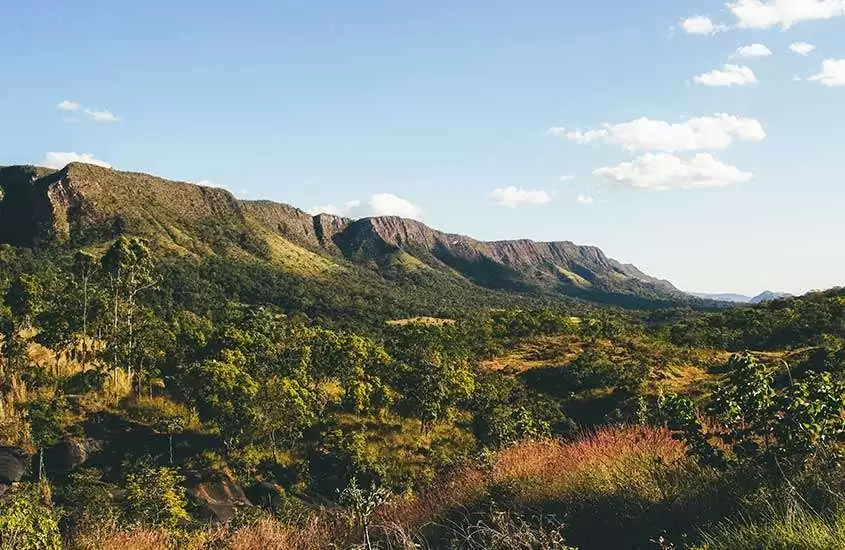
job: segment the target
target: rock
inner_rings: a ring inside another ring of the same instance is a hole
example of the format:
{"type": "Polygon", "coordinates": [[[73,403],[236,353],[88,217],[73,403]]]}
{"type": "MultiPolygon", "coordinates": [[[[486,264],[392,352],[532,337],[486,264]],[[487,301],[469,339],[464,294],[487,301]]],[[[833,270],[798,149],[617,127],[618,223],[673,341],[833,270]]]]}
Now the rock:
{"type": "Polygon", "coordinates": [[[59,474],[69,472],[86,463],[90,456],[103,450],[103,443],[99,440],[84,438],[65,438],[56,445],[48,450],[45,455],[45,466],[50,473],[59,474]]]}
{"type": "Polygon", "coordinates": [[[267,482],[260,482],[248,488],[247,495],[252,504],[263,508],[276,513],[280,508],[283,501],[283,490],[271,483],[267,482]]]}
{"type": "Polygon", "coordinates": [[[241,487],[229,479],[211,480],[201,480],[195,475],[188,475],[187,492],[197,505],[199,519],[217,524],[228,523],[237,513],[239,509],[253,506],[241,487]]]}
{"type": "Polygon", "coordinates": [[[30,458],[28,454],[21,449],[16,447],[0,447],[0,496],[11,485],[20,481],[26,473],[30,458]]]}

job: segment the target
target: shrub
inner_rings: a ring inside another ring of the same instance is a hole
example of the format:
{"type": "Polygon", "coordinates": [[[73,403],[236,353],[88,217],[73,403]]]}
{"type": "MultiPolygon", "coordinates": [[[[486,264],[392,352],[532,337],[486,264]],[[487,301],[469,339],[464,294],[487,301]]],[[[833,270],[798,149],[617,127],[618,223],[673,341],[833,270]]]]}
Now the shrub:
{"type": "Polygon", "coordinates": [[[61,548],[61,540],[56,512],[47,503],[49,490],[46,485],[34,484],[23,484],[4,497],[0,504],[0,550],[57,550],[61,548]]]}
{"type": "Polygon", "coordinates": [[[163,467],[151,467],[147,465],[141,465],[136,471],[127,475],[125,484],[127,505],[129,517],[139,523],[152,526],[175,527],[180,521],[188,521],[190,518],[186,510],[186,492],[182,485],[183,479],[174,469],[163,467]]]}

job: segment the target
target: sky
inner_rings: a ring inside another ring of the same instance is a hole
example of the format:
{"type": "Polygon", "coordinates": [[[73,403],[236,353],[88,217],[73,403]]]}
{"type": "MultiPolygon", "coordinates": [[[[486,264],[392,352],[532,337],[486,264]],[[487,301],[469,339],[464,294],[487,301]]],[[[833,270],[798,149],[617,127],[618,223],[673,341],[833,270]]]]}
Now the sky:
{"type": "Polygon", "coordinates": [[[845,284],[845,0],[598,0],[587,2],[560,0],[299,0],[181,1],[31,0],[4,4],[0,51],[0,164],[36,164],[60,167],[74,159],[228,188],[240,198],[263,198],[354,217],[393,214],[416,218],[435,228],[488,240],[523,238],[597,245],[608,254],[689,291],[757,293],[765,289],[796,293],[845,284]]]}

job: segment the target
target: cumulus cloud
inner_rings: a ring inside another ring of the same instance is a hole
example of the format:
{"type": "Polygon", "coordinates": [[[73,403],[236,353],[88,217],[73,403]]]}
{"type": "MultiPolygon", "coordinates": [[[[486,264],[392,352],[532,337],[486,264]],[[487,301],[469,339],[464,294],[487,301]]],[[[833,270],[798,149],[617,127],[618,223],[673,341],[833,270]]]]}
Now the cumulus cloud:
{"type": "Polygon", "coordinates": [[[757,82],[756,77],[750,67],[730,64],[725,64],[722,70],[715,69],[709,72],[699,75],[694,78],[695,82],[706,86],[717,87],[733,86],[736,85],[740,86],[757,82]]]}
{"type": "Polygon", "coordinates": [[[658,151],[673,152],[712,149],[725,149],[736,141],[763,141],[767,135],[758,120],[724,114],[691,118],[684,122],[674,124],[663,121],[640,118],[627,123],[615,124],[604,124],[602,129],[597,130],[561,132],[566,138],[580,144],[587,144],[597,142],[619,145],[629,150],[658,151]]]}
{"type": "Polygon", "coordinates": [[[111,165],[104,161],[98,159],[89,153],[61,152],[47,152],[41,164],[46,167],[56,169],[64,168],[68,164],[74,162],[80,162],[99,166],[111,169],[111,165]]]}
{"type": "Polygon", "coordinates": [[[584,195],[583,194],[579,194],[576,199],[576,203],[577,202],[581,204],[592,204],[596,201],[593,197],[584,195]]]}
{"type": "Polygon", "coordinates": [[[571,181],[575,179],[575,176],[571,175],[563,175],[565,176],[560,176],[560,181],[571,181]]]}
{"type": "Polygon", "coordinates": [[[837,86],[845,86],[845,59],[841,60],[828,59],[823,62],[822,69],[820,73],[810,76],[807,80],[820,82],[823,85],[832,87],[837,86]]]}
{"type": "Polygon", "coordinates": [[[390,193],[374,194],[368,201],[353,200],[347,202],[341,206],[329,205],[317,206],[307,211],[313,215],[323,213],[352,218],[359,218],[383,216],[394,216],[422,220],[423,216],[423,210],[405,199],[390,193]]]}
{"type": "Polygon", "coordinates": [[[732,57],[737,58],[746,58],[767,57],[772,55],[772,51],[766,46],[762,44],[756,43],[738,48],[732,57]]]}
{"type": "Polygon", "coordinates": [[[741,171],[735,167],[722,163],[709,154],[698,154],[688,159],[665,153],[644,155],[630,162],[624,162],[616,166],[599,168],[593,172],[595,176],[612,183],[634,189],[649,190],[669,190],[720,187],[749,180],[754,176],[750,173],[741,171]]]}
{"type": "Polygon", "coordinates": [[[845,0],[737,0],[726,4],[728,8],[737,19],[739,28],[760,29],[766,29],[776,27],[787,29],[800,22],[807,21],[828,19],[845,16],[845,0]]]}
{"type": "Polygon", "coordinates": [[[705,35],[711,35],[726,30],[725,25],[716,25],[709,17],[699,15],[682,20],[680,24],[682,29],[688,34],[705,35]]]}
{"type": "Polygon", "coordinates": [[[545,191],[539,190],[529,190],[510,186],[505,188],[499,188],[493,191],[492,196],[497,204],[513,208],[520,206],[548,204],[552,199],[550,194],[545,191]]]}
{"type": "Polygon", "coordinates": [[[101,111],[86,108],[84,111],[87,116],[92,120],[96,122],[100,122],[109,123],[118,122],[121,120],[111,112],[105,110],[101,111]]]}
{"type": "Polygon", "coordinates": [[[802,56],[806,56],[814,50],[816,49],[816,46],[805,42],[797,42],[790,45],[789,49],[793,52],[802,56]]]}
{"type": "Polygon", "coordinates": [[[75,111],[79,110],[81,106],[79,103],[68,100],[64,100],[59,103],[56,106],[57,109],[67,111],[75,111]]]}

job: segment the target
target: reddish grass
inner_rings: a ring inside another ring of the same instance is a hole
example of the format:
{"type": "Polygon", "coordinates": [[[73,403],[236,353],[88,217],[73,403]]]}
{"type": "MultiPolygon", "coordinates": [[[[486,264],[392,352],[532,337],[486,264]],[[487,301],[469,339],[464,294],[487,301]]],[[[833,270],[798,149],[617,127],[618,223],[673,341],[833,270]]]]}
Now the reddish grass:
{"type": "Polygon", "coordinates": [[[486,472],[475,466],[461,469],[414,497],[398,500],[383,508],[378,521],[414,529],[426,523],[439,520],[452,511],[469,508],[487,493],[489,487],[494,484],[515,483],[517,492],[514,496],[527,505],[578,498],[584,494],[607,493],[625,488],[660,499],[660,471],[678,468],[688,463],[683,443],[673,439],[669,430],[640,427],[610,427],[586,434],[577,440],[570,442],[552,440],[522,443],[498,452],[493,458],[491,472],[486,472]]]}

